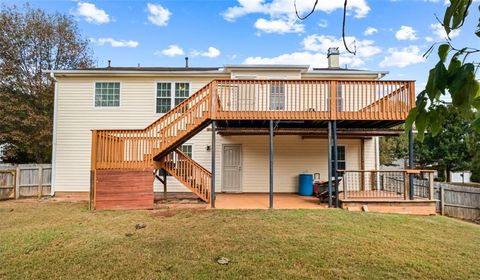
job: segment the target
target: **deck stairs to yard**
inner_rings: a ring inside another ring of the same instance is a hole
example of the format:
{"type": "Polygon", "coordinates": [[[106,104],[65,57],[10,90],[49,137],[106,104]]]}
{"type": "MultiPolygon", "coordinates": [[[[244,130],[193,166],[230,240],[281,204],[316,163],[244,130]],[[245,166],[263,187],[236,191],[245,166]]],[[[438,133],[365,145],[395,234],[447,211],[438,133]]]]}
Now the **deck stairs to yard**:
{"type": "Polygon", "coordinates": [[[226,80],[222,81],[214,80],[197,91],[144,129],[134,130],[94,130],[92,137],[92,171],[101,170],[164,169],[204,201],[209,203],[211,186],[211,172],[179,150],[180,146],[216,120],[330,120],[335,119],[342,120],[404,120],[413,104],[414,87],[412,81],[264,81],[260,80],[244,81],[226,80]],[[284,100],[273,107],[272,103],[279,94],[271,91],[272,84],[281,84],[284,88],[282,93],[284,100]],[[343,94],[341,104],[337,104],[339,90],[343,94]]]}

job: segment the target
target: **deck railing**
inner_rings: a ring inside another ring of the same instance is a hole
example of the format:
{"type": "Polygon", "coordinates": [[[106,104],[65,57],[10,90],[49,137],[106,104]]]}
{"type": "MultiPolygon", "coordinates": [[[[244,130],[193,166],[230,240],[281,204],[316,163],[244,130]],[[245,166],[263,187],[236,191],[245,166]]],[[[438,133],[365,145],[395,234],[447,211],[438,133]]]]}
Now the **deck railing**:
{"type": "Polygon", "coordinates": [[[343,120],[404,120],[410,110],[414,105],[414,83],[410,81],[360,81],[310,80],[218,80],[216,84],[216,95],[218,107],[215,114],[215,119],[253,119],[316,120],[320,119],[343,120]]]}
{"type": "Polygon", "coordinates": [[[144,129],[132,130],[94,130],[92,134],[92,169],[129,169],[152,167],[153,159],[158,155],[165,155],[194,134],[211,120],[268,120],[272,119],[281,120],[394,120],[401,121],[405,119],[410,109],[414,107],[414,81],[351,81],[329,80],[213,80],[144,129]]]}
{"type": "Polygon", "coordinates": [[[343,170],[338,172],[340,172],[342,179],[339,189],[341,193],[339,197],[342,199],[384,199],[407,200],[411,200],[410,191],[410,180],[413,180],[413,200],[429,200],[433,199],[433,170],[343,170]]]}
{"type": "Polygon", "coordinates": [[[211,180],[211,172],[200,165],[178,149],[177,149],[161,159],[161,167],[174,176],[190,189],[193,192],[206,202],[209,202],[210,198],[211,180]]]}

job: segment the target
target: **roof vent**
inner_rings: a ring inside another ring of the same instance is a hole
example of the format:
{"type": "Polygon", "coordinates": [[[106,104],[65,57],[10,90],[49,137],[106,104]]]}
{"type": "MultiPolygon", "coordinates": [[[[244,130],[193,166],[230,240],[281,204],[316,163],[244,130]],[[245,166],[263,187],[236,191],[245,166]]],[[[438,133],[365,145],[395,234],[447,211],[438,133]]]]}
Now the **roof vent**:
{"type": "Polygon", "coordinates": [[[111,60],[108,60],[108,66],[106,67],[111,68],[111,60]]]}
{"type": "Polygon", "coordinates": [[[189,58],[187,57],[185,57],[185,68],[189,68],[189,66],[188,62],[189,58]]]}
{"type": "Polygon", "coordinates": [[[332,47],[328,49],[327,57],[328,61],[328,68],[340,68],[339,61],[339,48],[337,47],[332,47]]]}

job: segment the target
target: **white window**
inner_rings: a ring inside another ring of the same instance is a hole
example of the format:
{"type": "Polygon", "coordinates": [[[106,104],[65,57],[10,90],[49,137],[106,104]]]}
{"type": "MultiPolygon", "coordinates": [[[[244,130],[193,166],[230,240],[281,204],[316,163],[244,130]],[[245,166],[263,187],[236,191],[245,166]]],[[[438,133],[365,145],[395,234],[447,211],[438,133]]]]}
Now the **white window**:
{"type": "Polygon", "coordinates": [[[167,112],[187,98],[188,98],[190,90],[188,82],[158,82],[156,86],[156,113],[165,113],[167,112]]]}
{"type": "MultiPolygon", "coordinates": [[[[178,149],[184,153],[186,155],[191,158],[193,157],[193,145],[189,144],[183,144],[185,145],[181,145],[178,149]]],[[[158,176],[163,176],[164,172],[163,169],[161,169],[158,174],[160,175],[158,176]]],[[[167,173],[167,176],[171,176],[171,175],[167,173]]]]}
{"type": "MultiPolygon", "coordinates": [[[[341,112],[344,111],[344,90],[344,86],[340,85],[342,84],[337,84],[337,88],[336,93],[337,97],[336,98],[336,108],[337,112],[341,112]]],[[[330,99],[330,93],[329,96],[327,98],[327,108],[329,111],[330,102],[331,98],[330,99]]]]}
{"type": "Polygon", "coordinates": [[[337,97],[336,104],[337,112],[342,112],[343,110],[344,105],[343,102],[344,101],[343,96],[343,89],[342,85],[337,85],[337,97]]]}
{"type": "Polygon", "coordinates": [[[193,145],[189,144],[185,144],[181,146],[180,146],[179,150],[183,152],[186,155],[191,158],[192,158],[193,154],[193,145]]]}
{"type": "MultiPolygon", "coordinates": [[[[338,169],[336,170],[345,170],[346,168],[346,159],[345,146],[337,146],[337,163],[338,169]]],[[[332,167],[332,171],[334,166],[333,155],[333,145],[332,148],[332,161],[331,163],[332,167]]]]}
{"type": "Polygon", "coordinates": [[[95,107],[120,107],[120,82],[95,82],[95,107]]]}
{"type": "Polygon", "coordinates": [[[272,83],[270,87],[270,110],[284,110],[285,108],[285,93],[284,84],[282,83],[272,83]]]}

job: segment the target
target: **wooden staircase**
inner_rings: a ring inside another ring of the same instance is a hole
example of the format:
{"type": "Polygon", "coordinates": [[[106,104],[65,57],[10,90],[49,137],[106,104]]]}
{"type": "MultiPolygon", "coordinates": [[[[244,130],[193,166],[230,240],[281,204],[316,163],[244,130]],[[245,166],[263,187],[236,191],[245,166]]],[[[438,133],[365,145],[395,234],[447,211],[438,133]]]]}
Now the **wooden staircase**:
{"type": "Polygon", "coordinates": [[[160,167],[161,167],[187,187],[201,199],[206,202],[210,202],[211,172],[206,169],[178,149],[176,149],[168,154],[160,160],[160,167]]]}
{"type": "Polygon", "coordinates": [[[144,129],[124,130],[92,130],[92,154],[93,194],[97,194],[95,174],[96,170],[152,170],[156,168],[163,168],[207,203],[210,199],[210,195],[212,174],[199,164],[178,150],[179,146],[209,125],[212,120],[323,120],[383,121],[403,121],[414,104],[414,81],[356,81],[322,80],[214,80],[197,91],[144,129]],[[271,90],[273,86],[284,89],[281,103],[272,99],[271,90]],[[337,107],[337,99],[342,101],[337,107]]]}

